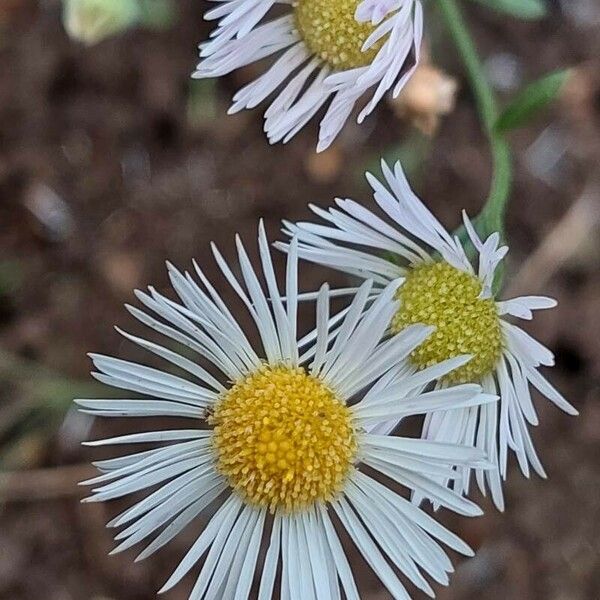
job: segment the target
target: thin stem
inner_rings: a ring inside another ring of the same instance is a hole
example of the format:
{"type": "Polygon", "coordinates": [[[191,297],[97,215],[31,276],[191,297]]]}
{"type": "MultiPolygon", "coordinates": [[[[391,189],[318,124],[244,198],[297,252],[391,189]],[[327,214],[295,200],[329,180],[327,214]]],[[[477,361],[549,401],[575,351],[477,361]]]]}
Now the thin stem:
{"type": "Polygon", "coordinates": [[[493,164],[493,172],[490,190],[486,202],[477,218],[479,232],[485,236],[497,231],[504,235],[505,212],[512,181],[512,166],[509,146],[503,135],[496,132],[495,127],[498,111],[495,96],[486,76],[484,68],[461,11],[456,0],[437,0],[447,26],[464,63],[475,98],[481,122],[490,144],[493,164]]]}

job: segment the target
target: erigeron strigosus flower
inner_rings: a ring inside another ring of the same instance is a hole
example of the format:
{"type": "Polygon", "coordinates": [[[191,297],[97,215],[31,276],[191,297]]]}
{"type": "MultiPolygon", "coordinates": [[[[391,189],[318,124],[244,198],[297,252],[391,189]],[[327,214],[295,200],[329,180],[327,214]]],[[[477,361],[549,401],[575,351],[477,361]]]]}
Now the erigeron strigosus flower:
{"type": "MultiPolygon", "coordinates": [[[[504,507],[501,478],[506,478],[509,449],[515,453],[522,473],[529,478],[531,466],[542,478],[546,475],[534,447],[528,426],[539,424],[530,391],[531,386],[566,413],[576,416],[577,410],[540,374],[539,367],[554,365],[553,353],[505,317],[532,319],[534,310],[548,309],[557,305],[553,299],[540,296],[527,296],[498,301],[492,292],[495,273],[508,251],[507,246],[501,246],[498,232],[481,241],[467,215],[463,214],[465,227],[478,259],[477,266],[469,259],[460,240],[448,233],[412,191],[398,162],[392,170],[382,161],[385,184],[368,172],[367,178],[374,191],[374,199],[382,212],[381,216],[350,199],[337,199],[333,208],[310,207],[324,222],[284,223],[284,231],[298,239],[298,253],[301,258],[345,272],[354,277],[375,281],[372,298],[377,298],[390,282],[401,277],[404,281],[396,295],[401,307],[388,322],[388,335],[398,334],[417,323],[435,326],[435,332],[413,352],[403,366],[408,374],[460,355],[470,355],[472,360],[437,380],[437,388],[468,382],[481,384],[487,393],[500,395],[499,403],[461,409],[430,412],[425,418],[423,433],[425,439],[475,445],[486,453],[498,469],[476,471],[477,482],[483,494],[489,488],[493,501],[501,511],[504,507]]],[[[452,481],[455,490],[468,493],[471,468],[463,468],[461,476],[452,481]]],[[[379,433],[388,433],[398,422],[393,420],[375,427],[379,433]]],[[[353,294],[356,287],[331,293],[353,294]]],[[[278,243],[284,251],[288,244],[278,243]]]]}
{"type": "Polygon", "coordinates": [[[156,552],[212,505],[218,508],[165,585],[163,591],[175,585],[206,556],[189,598],[247,599],[258,570],[257,598],[267,600],[273,597],[278,568],[281,564],[281,598],[323,599],[360,598],[351,569],[334,525],[333,514],[394,598],[410,598],[392,565],[419,589],[434,595],[426,576],[446,585],[452,566],[440,543],[469,556],[471,548],[431,517],[387,486],[392,480],[465,516],[479,515],[479,507],[435,480],[455,475],[455,467],[486,468],[485,453],[472,447],[366,433],[372,424],[426,411],[476,406],[497,401],[495,396],[483,393],[479,385],[467,384],[422,393],[422,386],[464,364],[467,358],[457,357],[408,376],[395,366],[398,357],[410,355],[431,333],[432,328],[415,324],[390,340],[380,340],[397,307],[397,281],[390,282],[367,308],[373,285],[368,280],[359,288],[334,340],[329,329],[329,292],[325,284],[317,296],[315,332],[301,343],[297,341],[297,242],[291,242],[285,279],[285,303],[279,288],[262,223],[258,239],[265,291],[240,239],[236,239],[241,281],[214,245],[212,249],[218,266],[247,309],[259,333],[262,348],[253,347],[228,306],[195,262],[196,278],[169,265],[169,276],[179,299],[172,300],[154,290],[136,293],[146,311],[130,306],[129,311],[145,325],[187,349],[187,355],[122,331],[127,339],[177,368],[186,377],[115,358],[92,354],[96,378],[108,385],[144,396],[138,399],[77,400],[82,410],[102,417],[188,417],[191,428],[147,431],[89,443],[94,446],[152,443],[157,447],[95,463],[102,473],[87,483],[95,488],[88,501],[108,501],[148,489],[147,495],[111,521],[110,526],[123,528],[116,536],[118,552],[145,541],[139,560],[156,552]],[[261,539],[269,540],[264,565],[257,565],[261,539]],[[364,472],[363,465],[381,474],[378,478],[364,472]],[[189,350],[200,358],[192,361],[189,350]]]}
{"type": "Polygon", "coordinates": [[[394,97],[398,95],[412,73],[418,60],[422,36],[423,22],[422,6],[418,0],[396,0],[392,2],[359,2],[355,0],[300,0],[275,2],[271,0],[222,0],[217,7],[206,12],[206,18],[219,21],[209,40],[200,45],[200,62],[192,77],[199,78],[219,77],[267,57],[275,59],[265,72],[235,94],[229,113],[255,107],[273,95],[273,99],[265,114],[264,129],[270,142],[286,142],[305,126],[320,109],[327,107],[320,123],[317,151],[325,150],[336,137],[351,114],[356,103],[368,92],[373,92],[357,117],[359,123],[372,112],[385,94],[391,90],[394,97]],[[276,17],[264,20],[275,5],[285,7],[276,17]]]}

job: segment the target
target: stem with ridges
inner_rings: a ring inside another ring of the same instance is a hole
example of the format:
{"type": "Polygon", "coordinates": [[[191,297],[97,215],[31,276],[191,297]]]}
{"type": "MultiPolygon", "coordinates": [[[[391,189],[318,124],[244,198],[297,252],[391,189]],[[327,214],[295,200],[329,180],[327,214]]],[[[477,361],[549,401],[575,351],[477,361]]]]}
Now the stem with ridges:
{"type": "Polygon", "coordinates": [[[495,96],[485,74],[485,70],[477,52],[476,48],[461,11],[456,0],[437,0],[439,6],[449,31],[460,54],[465,66],[475,98],[479,115],[490,144],[493,164],[492,182],[487,200],[476,221],[478,231],[484,238],[497,230],[504,237],[505,212],[512,181],[512,166],[509,146],[504,137],[494,129],[498,114],[495,96]]]}

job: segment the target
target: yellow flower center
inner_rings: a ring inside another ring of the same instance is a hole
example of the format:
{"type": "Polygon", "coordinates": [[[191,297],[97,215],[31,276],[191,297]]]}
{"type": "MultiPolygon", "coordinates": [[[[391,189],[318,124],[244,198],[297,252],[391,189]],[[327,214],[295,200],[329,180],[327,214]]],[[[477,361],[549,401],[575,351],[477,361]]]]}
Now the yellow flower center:
{"type": "Polygon", "coordinates": [[[315,502],[332,500],[341,490],[353,465],[357,450],[357,444],[350,411],[323,382],[310,375],[302,368],[266,366],[237,383],[220,398],[209,421],[214,427],[214,443],[219,471],[228,479],[231,486],[248,502],[272,510],[299,511],[315,502]]]}
{"type": "Polygon", "coordinates": [[[360,23],[355,20],[354,14],[360,0],[299,0],[294,4],[297,28],[303,40],[311,52],[319,57],[335,70],[344,70],[364,66],[370,64],[383,44],[385,37],[366,51],[361,53],[362,45],[375,28],[371,23],[360,23]]]}
{"type": "Polygon", "coordinates": [[[420,265],[412,269],[396,295],[402,305],[392,320],[391,329],[395,334],[409,325],[417,323],[432,325],[437,328],[428,339],[411,354],[410,359],[420,370],[441,361],[464,354],[470,354],[474,357],[466,364],[445,376],[444,381],[448,383],[459,383],[474,382],[493,370],[502,352],[502,339],[499,316],[493,299],[481,299],[482,284],[478,278],[455,268],[444,261],[420,265]]]}

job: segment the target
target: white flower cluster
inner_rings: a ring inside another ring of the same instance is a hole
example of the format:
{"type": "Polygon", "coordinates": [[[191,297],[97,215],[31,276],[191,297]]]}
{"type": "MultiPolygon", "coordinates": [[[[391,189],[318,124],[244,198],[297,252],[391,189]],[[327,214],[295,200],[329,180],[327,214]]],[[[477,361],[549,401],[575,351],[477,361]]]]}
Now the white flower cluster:
{"type": "MultiPolygon", "coordinates": [[[[395,599],[409,599],[408,583],[433,597],[432,581],[447,586],[452,567],[446,548],[471,556],[471,548],[421,507],[426,501],[468,517],[482,512],[468,496],[471,474],[500,510],[504,508],[502,481],[507,476],[509,451],[513,451],[525,477],[533,470],[545,478],[529,429],[539,423],[531,393],[532,387],[569,415],[578,413],[539,371],[553,364],[553,354],[508,318],[532,319],[534,311],[553,308],[555,301],[539,295],[497,300],[494,281],[508,250],[497,232],[482,240],[468,217],[463,215],[466,242],[448,233],[412,191],[400,167],[382,162],[383,182],[367,172],[378,213],[350,199],[339,199],[328,209],[311,206],[319,221],[284,224],[285,240],[274,245],[287,254],[285,273],[278,277],[262,221],[258,230],[259,265],[253,265],[241,238],[236,238],[237,259],[229,265],[216,246],[211,247],[216,264],[246,314],[241,319],[196,261],[190,273],[167,265],[174,298],[152,289],[135,292],[142,308],[127,306],[133,317],[163,338],[161,343],[118,330],[126,339],[166,363],[165,370],[92,353],[96,380],[124,392],[123,398],[75,400],[83,411],[99,417],[150,417],[190,419],[189,429],[153,429],[87,443],[92,446],[140,445],[142,449],[95,463],[101,474],[85,483],[94,488],[87,502],[101,502],[146,492],[108,524],[118,529],[116,553],[145,542],[139,560],[154,554],[203,514],[206,524],[161,591],[170,589],[200,564],[189,599],[332,600],[361,598],[340,533],[341,529],[395,599]],[[317,292],[298,293],[298,264],[301,259],[347,273],[350,287],[331,290],[326,282],[317,292]],[[310,334],[298,336],[298,302],[314,302],[315,318],[310,334]],[[422,437],[414,439],[393,434],[406,416],[423,415],[422,437]],[[346,308],[331,315],[330,299],[348,297],[346,308]],[[240,323],[252,322],[255,330],[250,336],[240,323]]],[[[418,61],[422,32],[422,9],[418,0],[220,0],[205,18],[219,21],[209,40],[202,44],[196,77],[216,77],[277,54],[270,68],[235,94],[231,112],[251,108],[272,96],[264,127],[270,142],[289,140],[323,107],[317,150],[330,145],[365,92],[373,93],[357,118],[361,122],[388,91],[397,96],[418,61]]]]}
{"type": "Polygon", "coordinates": [[[110,525],[119,528],[117,553],[143,541],[150,541],[138,558],[154,554],[211,505],[219,507],[162,590],[174,586],[206,555],[190,598],[247,598],[251,594],[262,539],[268,540],[268,550],[260,572],[258,598],[272,599],[278,565],[282,564],[278,595],[285,598],[360,598],[333,520],[333,515],[395,599],[410,597],[393,566],[421,591],[434,595],[425,575],[444,585],[453,567],[440,543],[469,556],[471,549],[418,506],[423,499],[470,517],[481,512],[466,496],[472,470],[483,493],[488,486],[497,508],[503,509],[501,478],[506,476],[508,448],[514,451],[525,476],[530,468],[545,476],[527,427],[538,422],[529,389],[532,385],[569,415],[577,412],[537,370],[542,365],[552,365],[552,353],[502,316],[530,319],[534,310],[551,308],[555,301],[542,297],[523,297],[497,302],[492,295],[493,274],[507,252],[496,233],[482,242],[465,215],[465,228],[480,258],[476,270],[458,239],[451,237],[411,191],[398,163],[393,170],[382,162],[386,185],[367,173],[381,217],[352,200],[337,200],[335,209],[312,209],[325,223],[284,223],[290,241],[275,244],[288,254],[283,290],[279,285],[262,221],[259,228],[260,273],[252,266],[243,242],[237,237],[238,265],[230,267],[214,244],[212,250],[217,265],[253,320],[262,344],[255,349],[233,313],[196,262],[194,275],[168,266],[176,301],[152,289],[136,293],[145,310],[129,306],[130,314],[163,337],[187,349],[185,354],[121,331],[127,339],[174,366],[182,375],[105,356],[91,355],[99,382],[143,396],[135,399],[78,399],[82,411],[105,417],[182,417],[196,420],[190,429],[156,430],[97,441],[90,445],[154,444],[154,448],[96,463],[102,474],[86,483],[95,487],[88,502],[107,501],[147,489],[149,494],[116,517],[110,525]],[[298,294],[298,258],[336,268],[364,281],[356,287],[332,291],[325,283],[317,293],[298,294]],[[300,340],[297,333],[298,301],[303,298],[316,300],[315,330],[300,340]],[[405,416],[426,415],[421,440],[389,435],[405,416]],[[351,295],[347,309],[330,315],[330,296],[351,295]],[[393,492],[386,482],[395,481],[411,491],[412,502],[393,492]]]}

